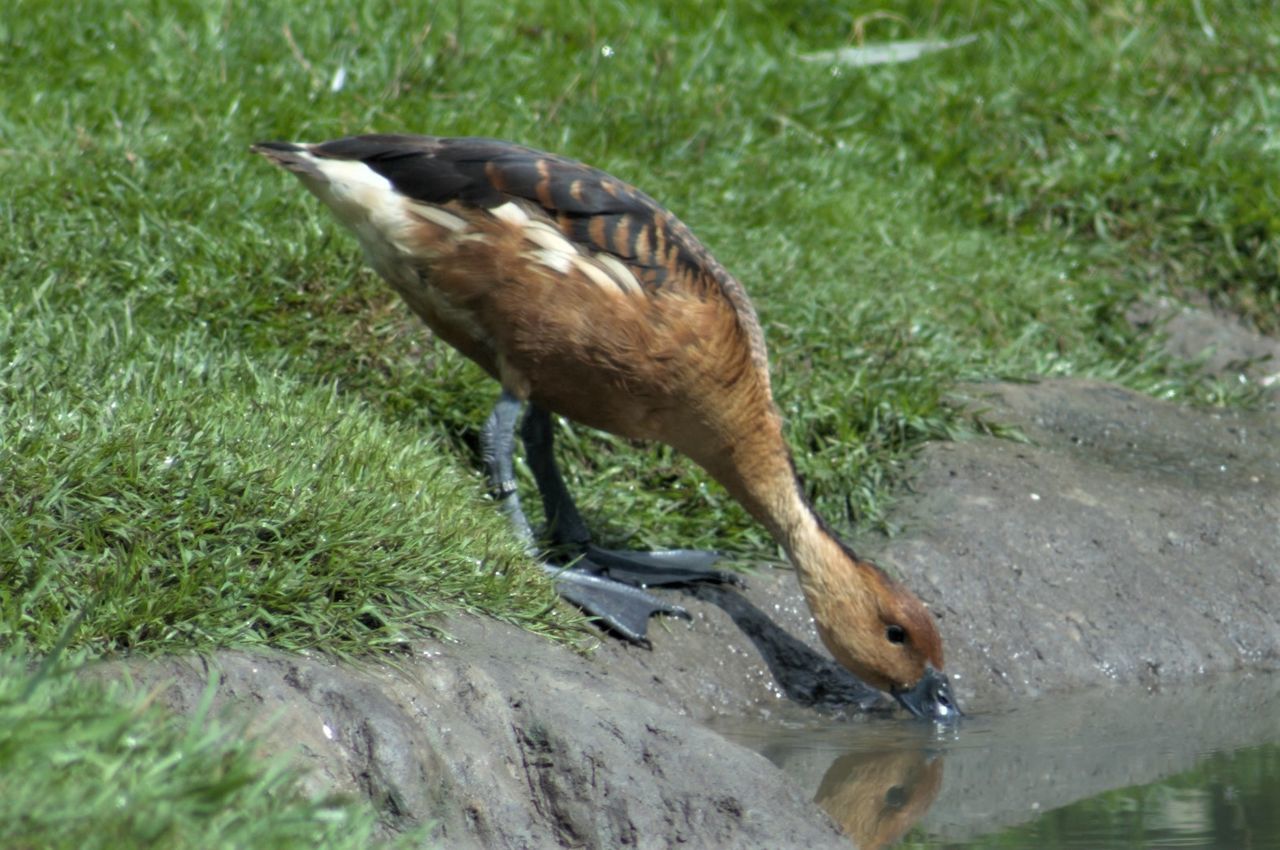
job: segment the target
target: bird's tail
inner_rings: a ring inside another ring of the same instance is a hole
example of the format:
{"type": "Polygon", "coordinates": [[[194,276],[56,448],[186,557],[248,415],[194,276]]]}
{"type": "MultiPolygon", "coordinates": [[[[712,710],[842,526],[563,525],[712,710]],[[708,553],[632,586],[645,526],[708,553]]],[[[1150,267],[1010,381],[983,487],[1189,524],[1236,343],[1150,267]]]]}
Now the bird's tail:
{"type": "Polygon", "coordinates": [[[302,176],[323,179],[323,175],[316,164],[316,160],[309,151],[309,145],[286,142],[259,142],[250,147],[251,152],[262,155],[274,164],[302,176]]]}

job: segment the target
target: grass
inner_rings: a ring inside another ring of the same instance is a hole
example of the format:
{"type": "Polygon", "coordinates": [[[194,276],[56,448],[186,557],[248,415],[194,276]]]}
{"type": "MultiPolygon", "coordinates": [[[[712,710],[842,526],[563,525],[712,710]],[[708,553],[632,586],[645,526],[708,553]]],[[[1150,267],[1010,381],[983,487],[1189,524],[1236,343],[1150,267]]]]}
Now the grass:
{"type": "MultiPolygon", "coordinates": [[[[578,156],[639,184],[678,212],[754,294],[772,354],[776,390],[811,498],[838,528],[877,526],[905,461],[922,443],[974,427],[943,401],[957,380],[1087,374],[1190,403],[1247,403],[1253,388],[1212,382],[1165,356],[1123,319],[1132,303],[1161,295],[1218,303],[1275,332],[1279,321],[1275,11],[1270,4],[1049,2],[834,4],[639,2],[400,4],[377,0],[266,7],[235,3],[12,0],[0,25],[0,625],[0,642],[47,653],[73,613],[85,617],[71,648],[93,656],[261,643],[352,654],[393,647],[447,611],[481,611],[565,639],[578,627],[482,500],[474,435],[497,391],[476,369],[423,331],[360,260],[356,246],[296,184],[247,154],[249,142],[386,130],[500,136],[578,156]],[[975,43],[910,63],[859,69],[798,58],[856,42],[972,35],[975,43]]],[[[559,434],[570,482],[605,543],[705,545],[740,554],[768,552],[766,537],[698,471],[664,448],[635,446],[566,424],[559,434]]]]}
{"type": "Polygon", "coordinates": [[[263,765],[239,730],[208,719],[208,701],[191,717],[179,721],[141,697],[77,680],[64,665],[32,672],[25,668],[20,652],[0,652],[0,832],[0,843],[10,848],[61,848],[84,850],[121,848],[330,848],[340,850],[370,847],[376,821],[372,808],[338,800],[311,800],[301,792],[294,774],[278,765],[263,765]]]}
{"type": "Polygon", "coordinates": [[[460,606],[484,610],[544,632],[555,622],[544,615],[553,600],[498,516],[480,506],[477,488],[431,441],[366,415],[360,404],[324,387],[304,387],[270,367],[231,352],[213,356],[191,331],[165,340],[141,337],[132,358],[114,361],[104,338],[116,339],[130,332],[100,323],[83,343],[88,353],[50,363],[43,353],[57,348],[50,338],[20,333],[21,326],[44,329],[62,340],[76,336],[75,324],[62,317],[19,316],[9,334],[25,337],[10,366],[24,375],[26,393],[13,386],[8,402],[28,411],[6,440],[7,466],[0,508],[7,517],[0,550],[9,577],[0,596],[0,622],[16,625],[36,646],[49,646],[67,616],[87,612],[76,641],[103,653],[177,644],[201,649],[236,643],[354,652],[397,645],[439,612],[460,606]],[[64,393],[27,393],[58,383],[64,393]]]}

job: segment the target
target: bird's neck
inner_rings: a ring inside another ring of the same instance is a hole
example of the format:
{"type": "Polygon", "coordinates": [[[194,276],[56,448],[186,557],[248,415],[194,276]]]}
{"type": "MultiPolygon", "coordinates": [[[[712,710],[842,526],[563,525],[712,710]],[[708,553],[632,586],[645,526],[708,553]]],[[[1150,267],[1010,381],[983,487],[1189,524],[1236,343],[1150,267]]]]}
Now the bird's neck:
{"type": "Polygon", "coordinates": [[[820,638],[837,660],[851,669],[858,669],[856,660],[849,650],[848,636],[859,634],[859,624],[873,619],[883,575],[874,565],[860,559],[829,532],[804,498],[783,436],[780,418],[775,414],[756,420],[760,426],[747,433],[739,432],[733,444],[726,444],[711,463],[702,463],[782,546],[795,569],[799,585],[812,614],[820,638]]]}
{"type": "Polygon", "coordinates": [[[833,581],[842,583],[857,578],[835,570],[835,565],[852,564],[851,554],[826,528],[803,496],[782,431],[781,420],[775,413],[750,434],[742,435],[731,445],[724,448],[714,462],[703,464],[769,533],[785,551],[798,572],[802,588],[807,596],[814,592],[821,593],[825,585],[833,581]]]}

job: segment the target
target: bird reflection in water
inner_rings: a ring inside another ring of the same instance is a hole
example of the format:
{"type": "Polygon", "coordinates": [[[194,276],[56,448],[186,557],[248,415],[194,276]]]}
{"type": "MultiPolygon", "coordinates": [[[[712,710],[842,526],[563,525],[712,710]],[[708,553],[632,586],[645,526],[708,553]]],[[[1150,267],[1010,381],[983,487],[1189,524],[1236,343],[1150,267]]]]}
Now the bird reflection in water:
{"type": "Polygon", "coordinates": [[[941,789],[943,774],[943,759],[940,755],[920,750],[896,750],[890,751],[848,753],[836,759],[824,775],[814,800],[862,850],[870,850],[892,846],[928,811],[941,789]]]}

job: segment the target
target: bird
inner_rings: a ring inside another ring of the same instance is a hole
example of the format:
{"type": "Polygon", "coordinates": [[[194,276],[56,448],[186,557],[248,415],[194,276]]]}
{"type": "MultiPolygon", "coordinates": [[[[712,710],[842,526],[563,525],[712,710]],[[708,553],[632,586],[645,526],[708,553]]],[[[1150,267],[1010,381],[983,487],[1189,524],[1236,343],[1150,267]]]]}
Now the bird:
{"type": "Polygon", "coordinates": [[[944,672],[943,643],[932,616],[916,594],[841,541],[811,507],[802,489],[773,396],[764,334],[748,293],[674,214],[633,185],[574,159],[491,138],[372,133],[316,143],[260,142],[249,149],[296,176],[356,236],[371,266],[439,338],[479,365],[501,388],[480,434],[481,452],[492,494],[525,542],[535,539],[517,492],[514,455],[517,428],[544,507],[550,544],[578,554],[567,568],[548,564],[559,593],[624,637],[643,644],[650,615],[685,613],[644,587],[726,581],[729,576],[712,567],[717,554],[678,549],[628,553],[595,546],[556,466],[552,414],[622,437],[666,443],[698,464],[757,520],[788,555],[822,641],[838,662],[868,684],[888,693],[915,716],[947,723],[961,715],[944,672]]]}

